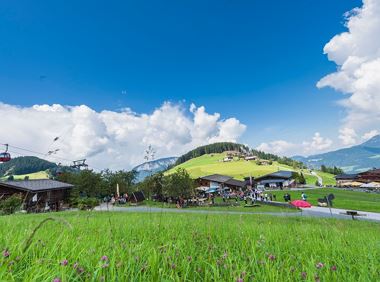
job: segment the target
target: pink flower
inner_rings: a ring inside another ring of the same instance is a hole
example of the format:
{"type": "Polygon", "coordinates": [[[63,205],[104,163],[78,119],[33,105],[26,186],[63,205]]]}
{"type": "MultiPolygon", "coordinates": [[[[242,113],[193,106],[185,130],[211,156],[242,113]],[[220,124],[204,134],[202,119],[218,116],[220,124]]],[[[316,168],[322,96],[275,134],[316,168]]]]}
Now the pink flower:
{"type": "Polygon", "coordinates": [[[316,268],[320,269],[324,267],[324,264],[322,262],[318,262],[320,263],[316,264],[316,268]]]}
{"type": "Polygon", "coordinates": [[[242,282],[245,281],[241,278],[237,278],[236,282],[242,282]]]}
{"type": "Polygon", "coordinates": [[[4,250],[3,252],[3,256],[4,258],[8,258],[10,256],[10,252],[8,250],[4,250]]]}
{"type": "Polygon", "coordinates": [[[53,279],[53,282],[61,282],[61,279],[56,277],[56,278],[53,279]]]}
{"type": "Polygon", "coordinates": [[[277,258],[273,255],[271,254],[268,256],[269,260],[273,261],[277,258]]]}
{"type": "Polygon", "coordinates": [[[61,263],[62,266],[67,266],[68,264],[68,260],[66,259],[64,259],[61,263]]]}
{"type": "Polygon", "coordinates": [[[334,264],[331,268],[331,271],[336,271],[337,269],[337,268],[334,264]]]}
{"type": "Polygon", "coordinates": [[[76,261],[73,265],[73,268],[76,269],[79,267],[78,261],[77,263],[76,261]]]}
{"type": "Polygon", "coordinates": [[[301,275],[302,279],[306,279],[307,277],[307,273],[306,272],[302,272],[301,275]]]}
{"type": "Polygon", "coordinates": [[[103,261],[108,261],[109,260],[107,256],[102,256],[101,259],[103,261]]]}

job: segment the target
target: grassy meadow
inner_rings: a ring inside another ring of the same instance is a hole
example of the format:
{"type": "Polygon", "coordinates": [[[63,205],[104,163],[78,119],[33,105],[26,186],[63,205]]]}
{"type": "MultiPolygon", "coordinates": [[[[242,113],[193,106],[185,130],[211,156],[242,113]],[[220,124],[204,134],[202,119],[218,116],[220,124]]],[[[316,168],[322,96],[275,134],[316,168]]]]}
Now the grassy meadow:
{"type": "Polygon", "coordinates": [[[68,212],[52,215],[60,220],[48,221],[36,230],[36,226],[43,220],[49,218],[52,214],[0,216],[0,247],[2,251],[0,261],[0,281],[173,281],[380,281],[380,225],[372,222],[294,217],[287,218],[264,215],[231,215],[144,213],[68,212]]]}
{"type": "MultiPolygon", "coordinates": [[[[16,180],[23,180],[26,178],[24,177],[29,177],[30,180],[39,179],[48,179],[49,177],[48,173],[45,171],[41,171],[37,172],[28,174],[18,175],[13,175],[15,181],[16,180]]],[[[0,180],[5,180],[8,178],[6,177],[2,177],[0,180]]]]}
{"type": "MultiPolygon", "coordinates": [[[[308,195],[307,201],[314,205],[318,205],[317,199],[328,195],[332,193],[335,195],[335,199],[333,202],[333,207],[345,209],[350,210],[359,210],[371,212],[380,212],[380,194],[367,193],[363,192],[353,191],[349,191],[341,189],[329,188],[324,188],[320,189],[311,189],[303,191],[308,195]]],[[[302,191],[288,191],[276,191],[271,193],[276,194],[276,196],[278,201],[283,201],[283,196],[286,192],[290,194],[292,200],[301,199],[301,195],[302,191]]]]}
{"type": "MultiPolygon", "coordinates": [[[[275,162],[271,165],[257,165],[255,161],[236,160],[231,162],[221,162],[226,155],[222,153],[220,154],[207,154],[190,160],[171,169],[167,173],[173,172],[176,168],[180,167],[186,169],[191,176],[191,177],[196,178],[210,174],[215,174],[213,173],[228,175],[237,179],[241,180],[250,175],[254,177],[258,177],[281,170],[294,170],[292,167],[275,162]]],[[[316,171],[317,174],[323,179],[324,185],[335,185],[335,180],[333,175],[316,171]]],[[[317,177],[313,175],[312,176],[308,170],[296,170],[303,173],[308,184],[314,185],[317,179],[317,177]]]]}

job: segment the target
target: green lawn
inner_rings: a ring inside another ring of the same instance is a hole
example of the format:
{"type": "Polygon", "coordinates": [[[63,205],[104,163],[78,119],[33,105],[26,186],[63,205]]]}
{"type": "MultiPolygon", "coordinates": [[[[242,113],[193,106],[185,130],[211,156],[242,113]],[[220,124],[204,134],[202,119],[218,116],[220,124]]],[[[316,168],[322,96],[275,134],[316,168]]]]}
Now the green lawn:
{"type": "MultiPolygon", "coordinates": [[[[28,176],[30,180],[37,179],[48,179],[49,177],[48,173],[45,171],[39,171],[39,172],[27,174],[21,175],[14,175],[14,179],[17,180],[24,180],[26,176],[28,176]]],[[[5,180],[8,178],[6,177],[2,177],[1,180],[5,180]]]]}
{"type": "MultiPolygon", "coordinates": [[[[185,210],[189,209],[193,210],[194,209],[198,210],[213,211],[223,211],[244,212],[259,212],[257,213],[266,212],[298,212],[298,210],[289,208],[272,206],[263,204],[258,206],[252,207],[245,207],[245,201],[239,201],[236,204],[234,199],[229,201],[230,206],[217,206],[219,205],[214,206],[207,204],[203,206],[191,206],[184,208],[185,210]]],[[[175,204],[171,204],[147,200],[141,205],[146,206],[164,208],[177,208],[175,204]]],[[[216,198],[215,203],[222,203],[222,198],[216,198]]],[[[128,207],[128,205],[124,205],[122,206],[128,207]]]]}
{"type": "Polygon", "coordinates": [[[0,281],[50,282],[55,281],[244,281],[355,281],[380,281],[380,253],[379,224],[370,222],[294,217],[278,217],[259,215],[212,215],[208,214],[134,213],[67,212],[59,214],[21,215],[0,217],[0,247],[1,251],[0,264],[0,281]],[[55,216],[66,222],[54,221],[47,222],[37,231],[36,226],[43,220],[51,216],[55,216]],[[35,230],[35,237],[30,237],[35,230]]]}
{"type": "MultiPolygon", "coordinates": [[[[169,174],[175,171],[179,167],[186,169],[191,176],[191,177],[196,178],[211,174],[222,174],[230,176],[240,180],[251,175],[254,177],[258,177],[281,170],[286,170],[293,171],[294,169],[291,167],[275,162],[271,165],[257,165],[255,161],[236,160],[232,162],[222,162],[222,161],[226,154],[207,154],[190,160],[173,168],[166,173],[169,174]]],[[[322,177],[325,185],[333,185],[336,183],[333,175],[316,171],[319,176],[322,177]]],[[[309,170],[296,170],[303,173],[308,185],[314,185],[317,179],[317,177],[310,174],[309,170]]]]}
{"type": "MultiPolygon", "coordinates": [[[[326,196],[331,193],[335,195],[335,199],[333,202],[333,207],[345,209],[350,210],[359,210],[373,212],[380,212],[380,194],[367,193],[363,192],[352,191],[348,191],[340,189],[330,188],[325,188],[321,189],[304,190],[308,197],[308,201],[313,205],[317,205],[317,199],[326,196]]],[[[297,199],[301,199],[301,191],[277,191],[272,193],[277,195],[277,200],[283,201],[283,195],[287,193],[291,194],[292,200],[297,199]]]]}

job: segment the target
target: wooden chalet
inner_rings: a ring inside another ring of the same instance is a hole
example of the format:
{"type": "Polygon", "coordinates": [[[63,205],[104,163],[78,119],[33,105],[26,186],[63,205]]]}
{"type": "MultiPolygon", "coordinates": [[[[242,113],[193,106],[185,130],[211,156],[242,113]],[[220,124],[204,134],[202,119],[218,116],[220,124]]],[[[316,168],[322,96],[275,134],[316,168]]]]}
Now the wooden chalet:
{"type": "Polygon", "coordinates": [[[379,182],[380,182],[380,169],[373,169],[371,170],[357,174],[357,176],[355,180],[356,181],[364,183],[379,182]]]}
{"type": "Polygon", "coordinates": [[[236,180],[229,176],[217,174],[207,175],[209,176],[199,177],[197,181],[199,186],[212,188],[219,189],[224,188],[228,188],[232,190],[240,190],[245,187],[245,183],[244,181],[236,180]]]}
{"type": "Polygon", "coordinates": [[[10,181],[0,182],[0,199],[4,199],[10,196],[17,194],[24,200],[24,209],[31,212],[38,212],[46,210],[59,210],[67,200],[69,195],[69,190],[73,188],[73,185],[53,180],[46,179],[42,180],[34,180],[10,181]]]}
{"type": "Polygon", "coordinates": [[[258,188],[281,188],[279,189],[290,187],[295,187],[297,183],[296,182],[293,178],[293,171],[279,171],[272,173],[260,177],[256,177],[255,182],[258,188]]]}

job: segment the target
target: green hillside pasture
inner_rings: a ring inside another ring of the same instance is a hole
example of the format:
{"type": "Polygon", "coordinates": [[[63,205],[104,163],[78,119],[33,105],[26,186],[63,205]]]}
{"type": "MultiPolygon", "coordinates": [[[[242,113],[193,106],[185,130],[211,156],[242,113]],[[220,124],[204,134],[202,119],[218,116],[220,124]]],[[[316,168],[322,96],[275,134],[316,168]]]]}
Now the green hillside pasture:
{"type": "MultiPolygon", "coordinates": [[[[41,179],[48,179],[49,177],[48,173],[45,171],[41,171],[37,172],[28,174],[20,175],[15,175],[13,176],[15,180],[24,180],[26,176],[28,176],[30,180],[41,179]]],[[[5,180],[9,177],[3,177],[0,179],[5,180]]]]}
{"type": "MultiPolygon", "coordinates": [[[[287,170],[291,171],[295,170],[291,167],[275,162],[271,165],[257,165],[255,161],[236,160],[231,162],[222,162],[222,161],[226,154],[208,154],[195,158],[188,161],[173,168],[166,173],[169,174],[175,171],[179,167],[186,169],[193,179],[210,174],[221,174],[228,175],[237,179],[241,180],[250,175],[254,177],[258,177],[281,170],[287,170]]],[[[315,171],[319,175],[323,178],[324,184],[329,185],[335,185],[335,180],[331,174],[315,171]]],[[[296,170],[303,173],[308,184],[314,185],[316,183],[317,177],[310,174],[309,170],[296,170]]]]}
{"type": "Polygon", "coordinates": [[[0,217],[0,247],[2,252],[0,260],[0,281],[36,281],[41,282],[64,281],[245,281],[380,281],[380,253],[379,224],[359,221],[286,217],[276,217],[260,215],[160,214],[77,212],[57,215],[68,223],[47,221],[36,233],[28,248],[23,252],[27,239],[39,223],[52,215],[23,215],[0,217]]]}
{"type": "MultiPolygon", "coordinates": [[[[307,194],[308,198],[307,200],[313,205],[318,205],[317,199],[328,195],[331,193],[335,195],[335,199],[333,202],[333,207],[338,208],[350,210],[359,210],[371,212],[380,212],[380,194],[367,193],[355,191],[349,191],[340,189],[328,188],[324,188],[320,189],[311,189],[303,191],[307,194]]],[[[278,201],[282,201],[284,193],[290,193],[292,200],[301,199],[301,195],[302,191],[277,191],[273,193],[275,193],[278,201]]]]}

